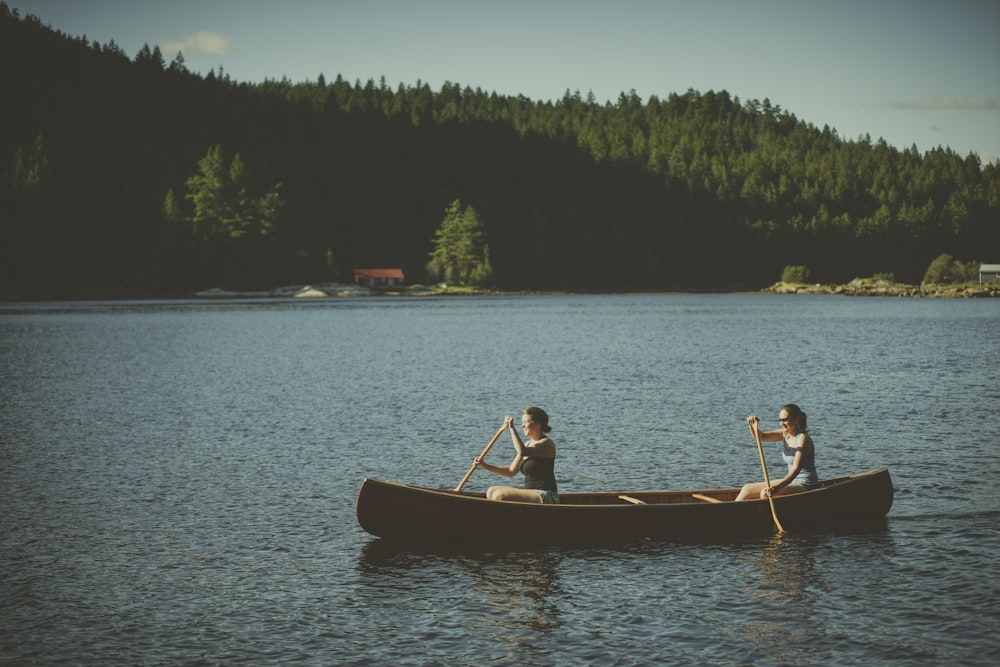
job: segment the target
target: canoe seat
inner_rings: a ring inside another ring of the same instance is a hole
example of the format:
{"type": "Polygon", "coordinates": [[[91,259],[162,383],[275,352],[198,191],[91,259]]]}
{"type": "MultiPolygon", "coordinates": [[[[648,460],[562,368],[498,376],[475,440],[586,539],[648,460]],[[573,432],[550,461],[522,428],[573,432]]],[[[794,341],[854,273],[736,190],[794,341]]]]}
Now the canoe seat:
{"type": "Polygon", "coordinates": [[[647,504],[646,502],[634,497],[626,495],[619,495],[618,498],[627,502],[637,505],[643,505],[647,504]]]}
{"type": "Polygon", "coordinates": [[[698,493],[693,493],[692,497],[696,499],[712,503],[720,503],[724,501],[718,499],[698,493]]]}

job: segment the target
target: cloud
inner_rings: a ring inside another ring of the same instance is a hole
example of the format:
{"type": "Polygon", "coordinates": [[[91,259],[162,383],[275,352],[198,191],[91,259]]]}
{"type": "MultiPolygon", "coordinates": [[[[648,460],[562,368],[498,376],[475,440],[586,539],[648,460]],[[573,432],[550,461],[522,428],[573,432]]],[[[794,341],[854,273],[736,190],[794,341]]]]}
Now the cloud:
{"type": "Polygon", "coordinates": [[[199,55],[224,55],[230,53],[231,47],[229,40],[215,32],[207,31],[199,31],[187,36],[181,41],[170,41],[160,42],[158,45],[163,53],[168,54],[180,51],[186,56],[199,55]]]}
{"type": "Polygon", "coordinates": [[[971,97],[959,97],[939,96],[941,97],[926,98],[911,102],[901,102],[889,101],[887,107],[895,109],[936,110],[1000,110],[1000,99],[994,99],[971,97]]]}

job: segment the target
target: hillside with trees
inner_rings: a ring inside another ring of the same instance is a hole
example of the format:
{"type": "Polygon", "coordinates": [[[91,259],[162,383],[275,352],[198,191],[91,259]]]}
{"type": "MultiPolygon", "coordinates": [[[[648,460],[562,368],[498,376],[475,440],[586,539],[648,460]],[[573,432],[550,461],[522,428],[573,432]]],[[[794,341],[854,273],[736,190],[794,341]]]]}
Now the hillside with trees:
{"type": "Polygon", "coordinates": [[[500,289],[650,290],[696,288],[756,288],[775,282],[787,265],[806,267],[812,281],[834,283],[885,272],[904,282],[920,282],[932,260],[946,252],[960,262],[1000,261],[1000,166],[942,148],[901,150],[869,137],[841,138],[832,127],[817,128],[770,101],[737,99],[724,91],[688,91],[642,100],[632,91],[607,104],[569,90],[557,101],[534,101],[447,82],[436,92],[423,82],[391,88],[384,79],[350,83],[344,80],[236,82],[220,69],[203,76],[187,70],[182,56],[147,47],[131,58],[118,47],[68,35],[0,4],[0,51],[4,113],[0,136],[0,297],[181,294],[213,286],[242,289],[350,279],[353,267],[400,266],[411,283],[441,276],[438,235],[449,215],[474,225],[480,258],[476,277],[500,289]]]}

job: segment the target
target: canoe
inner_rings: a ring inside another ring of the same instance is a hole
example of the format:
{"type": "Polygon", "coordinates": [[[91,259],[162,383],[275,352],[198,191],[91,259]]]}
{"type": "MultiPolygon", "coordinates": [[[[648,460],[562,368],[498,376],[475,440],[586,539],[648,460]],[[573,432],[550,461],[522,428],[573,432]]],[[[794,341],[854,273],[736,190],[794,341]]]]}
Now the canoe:
{"type": "MultiPolygon", "coordinates": [[[[767,500],[734,501],[739,489],[718,489],[694,491],[667,491],[560,493],[561,504],[546,504],[488,501],[484,493],[425,488],[401,483],[365,478],[356,501],[356,517],[362,529],[381,538],[427,539],[470,538],[617,539],[708,535],[767,534],[776,530],[767,500]]],[[[775,512],[786,531],[806,530],[837,525],[860,525],[883,521],[893,503],[893,485],[887,468],[826,480],[813,490],[774,497],[775,512]]]]}

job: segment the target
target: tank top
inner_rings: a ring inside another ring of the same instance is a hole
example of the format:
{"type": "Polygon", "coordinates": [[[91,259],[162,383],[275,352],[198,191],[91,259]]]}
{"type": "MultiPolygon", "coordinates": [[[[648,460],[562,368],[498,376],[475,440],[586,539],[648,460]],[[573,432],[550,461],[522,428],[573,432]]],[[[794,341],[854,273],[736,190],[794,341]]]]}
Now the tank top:
{"type": "MultiPolygon", "coordinates": [[[[808,453],[804,451],[800,470],[797,476],[790,482],[796,484],[801,484],[807,487],[813,487],[818,484],[819,479],[815,464],[815,458],[814,451],[808,453]]],[[[794,466],[794,460],[797,449],[791,449],[787,447],[787,440],[783,440],[782,458],[787,465],[790,472],[794,466]]],[[[800,436],[796,436],[797,441],[800,436]]]]}
{"type": "Polygon", "coordinates": [[[527,458],[522,462],[520,470],[525,476],[524,488],[529,489],[557,491],[557,487],[554,472],[554,458],[527,458]]]}

